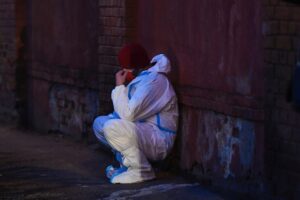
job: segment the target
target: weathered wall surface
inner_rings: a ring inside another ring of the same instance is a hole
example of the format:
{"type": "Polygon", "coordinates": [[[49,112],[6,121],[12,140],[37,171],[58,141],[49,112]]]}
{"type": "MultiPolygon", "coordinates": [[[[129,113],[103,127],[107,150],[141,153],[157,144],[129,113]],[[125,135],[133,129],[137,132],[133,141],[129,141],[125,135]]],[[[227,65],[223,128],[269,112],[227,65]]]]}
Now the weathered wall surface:
{"type": "Polygon", "coordinates": [[[292,95],[293,85],[292,81],[295,71],[296,63],[300,61],[300,4],[287,3],[286,1],[277,0],[269,1],[264,1],[264,17],[262,29],[264,36],[264,53],[266,97],[265,102],[266,119],[265,126],[266,171],[267,179],[271,186],[270,190],[276,195],[285,197],[288,199],[299,199],[300,195],[300,159],[299,155],[300,151],[300,112],[296,108],[292,100],[292,95]]]}
{"type": "Polygon", "coordinates": [[[92,0],[67,1],[51,0],[42,1],[32,0],[29,2],[30,8],[28,24],[31,33],[30,42],[30,59],[28,87],[28,105],[30,125],[36,129],[42,131],[50,131],[67,133],[78,137],[82,136],[91,122],[98,112],[99,106],[97,86],[98,56],[97,51],[98,47],[97,40],[99,32],[98,23],[98,5],[98,1],[92,0]]]}
{"type": "Polygon", "coordinates": [[[110,92],[114,85],[114,73],[118,70],[117,53],[124,43],[134,40],[140,42],[149,50],[150,56],[163,52],[169,56],[173,66],[173,72],[169,75],[176,88],[180,103],[180,126],[176,148],[181,168],[223,187],[249,192],[263,190],[292,199],[300,194],[299,126],[300,116],[292,101],[291,91],[295,65],[300,59],[300,6],[281,0],[226,1],[218,0],[203,1],[195,0],[186,1],[156,0],[151,1],[121,0],[42,0],[0,0],[0,117],[6,119],[27,118],[33,128],[42,131],[62,132],[78,137],[86,137],[91,131],[90,125],[96,115],[111,112],[110,92]],[[23,27],[27,27],[29,44],[21,40],[23,27]],[[268,184],[264,185],[262,179],[267,179],[268,184]]]}
{"type": "Polygon", "coordinates": [[[261,1],[223,1],[219,0],[205,1],[172,1],[164,0],[162,1],[140,1],[138,9],[138,40],[148,48],[152,55],[162,52],[169,56],[173,65],[173,72],[170,77],[176,85],[181,107],[180,125],[181,129],[179,133],[180,164],[183,169],[190,170],[201,177],[214,180],[231,179],[248,181],[261,180],[263,171],[263,147],[264,143],[263,132],[263,70],[262,66],[261,1]]]}
{"type": "Polygon", "coordinates": [[[114,86],[114,75],[118,68],[117,54],[122,45],[131,39],[135,33],[134,31],[135,21],[130,11],[135,7],[135,1],[118,0],[108,1],[89,0],[89,1],[82,0],[78,1],[66,0],[62,1],[58,0],[50,0],[42,1],[32,0],[28,2],[31,7],[29,19],[31,34],[31,55],[29,73],[30,74],[28,90],[30,102],[28,103],[29,117],[32,127],[42,131],[61,132],[81,137],[91,134],[91,124],[95,116],[112,112],[110,93],[114,86]]]}
{"type": "Polygon", "coordinates": [[[17,43],[15,35],[16,33],[16,25],[15,4],[15,0],[1,0],[0,3],[0,115],[1,119],[7,120],[8,119],[12,120],[16,120],[17,116],[17,112],[15,107],[16,103],[16,98],[15,89],[16,89],[15,70],[16,66],[14,62],[17,56],[16,51],[16,43],[17,43]]]}

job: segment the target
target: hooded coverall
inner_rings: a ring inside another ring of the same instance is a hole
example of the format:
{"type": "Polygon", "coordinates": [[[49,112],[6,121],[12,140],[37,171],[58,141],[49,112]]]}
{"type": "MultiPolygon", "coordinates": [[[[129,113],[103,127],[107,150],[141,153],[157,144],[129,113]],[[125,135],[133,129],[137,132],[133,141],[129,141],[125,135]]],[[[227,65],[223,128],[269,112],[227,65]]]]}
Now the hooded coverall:
{"type": "Polygon", "coordinates": [[[167,56],[160,54],[151,59],[151,63],[157,62],[154,66],[140,73],[135,79],[131,81],[127,87],[120,85],[115,87],[111,94],[114,109],[114,113],[107,116],[100,116],[95,119],[93,126],[94,132],[99,141],[105,145],[110,147],[115,151],[120,152],[122,156],[121,160],[122,164],[127,167],[127,171],[115,174],[111,179],[111,183],[133,183],[153,179],[155,175],[151,166],[148,160],[155,161],[164,159],[170,151],[174,143],[177,129],[178,110],[177,103],[177,98],[173,88],[166,75],[171,70],[171,66],[167,56]]]}

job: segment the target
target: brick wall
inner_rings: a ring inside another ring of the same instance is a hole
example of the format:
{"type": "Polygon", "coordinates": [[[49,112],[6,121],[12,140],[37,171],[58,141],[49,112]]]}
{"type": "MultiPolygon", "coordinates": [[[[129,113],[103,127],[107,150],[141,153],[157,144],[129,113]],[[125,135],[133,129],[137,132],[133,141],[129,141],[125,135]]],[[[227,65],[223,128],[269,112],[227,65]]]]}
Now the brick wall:
{"type": "Polygon", "coordinates": [[[99,75],[98,80],[100,81],[99,85],[100,89],[100,104],[105,106],[100,107],[100,114],[106,114],[112,112],[112,108],[110,95],[112,90],[114,86],[114,76],[115,72],[119,69],[119,64],[117,58],[118,52],[123,45],[128,42],[132,42],[136,34],[135,30],[136,22],[136,7],[137,5],[136,0],[99,0],[99,13],[100,17],[99,24],[100,30],[98,43],[99,47],[98,51],[99,55],[99,75]]]}
{"type": "Polygon", "coordinates": [[[264,52],[265,74],[265,98],[265,112],[266,116],[265,129],[265,149],[266,177],[273,195],[283,196],[288,199],[292,199],[300,196],[300,159],[299,155],[300,151],[300,112],[297,111],[292,101],[292,79],[296,63],[300,61],[300,4],[295,4],[280,0],[264,0],[264,14],[262,31],[264,36],[264,52]]]}
{"type": "Polygon", "coordinates": [[[0,114],[1,118],[5,120],[9,119],[16,120],[17,114],[15,107],[16,98],[15,91],[16,86],[15,73],[15,65],[14,61],[16,57],[16,45],[15,32],[16,26],[15,18],[16,20],[15,13],[15,7],[14,0],[1,0],[0,3],[0,114]]]}

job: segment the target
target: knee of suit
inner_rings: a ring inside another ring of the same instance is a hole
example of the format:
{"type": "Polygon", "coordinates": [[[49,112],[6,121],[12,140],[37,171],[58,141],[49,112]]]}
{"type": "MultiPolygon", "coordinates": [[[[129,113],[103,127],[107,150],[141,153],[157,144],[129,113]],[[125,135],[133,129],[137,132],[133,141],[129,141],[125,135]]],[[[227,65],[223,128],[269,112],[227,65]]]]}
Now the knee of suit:
{"type": "Polygon", "coordinates": [[[93,123],[93,129],[95,134],[99,132],[103,132],[103,125],[106,118],[105,116],[100,116],[96,118],[93,123]]]}
{"type": "Polygon", "coordinates": [[[98,118],[100,117],[98,117],[94,120],[93,124],[93,128],[94,134],[97,134],[100,130],[99,123],[99,119],[98,118]]]}
{"type": "Polygon", "coordinates": [[[114,137],[118,135],[120,136],[121,133],[118,133],[121,131],[117,131],[121,129],[121,127],[120,129],[121,124],[119,119],[113,119],[108,121],[104,124],[103,129],[105,137],[110,138],[110,137],[114,137]]]}
{"type": "Polygon", "coordinates": [[[127,123],[126,121],[119,119],[114,119],[107,121],[104,125],[103,129],[104,131],[104,135],[107,141],[112,145],[119,151],[121,151],[131,146],[136,146],[137,144],[137,138],[135,132],[134,125],[131,123],[127,123]]]}

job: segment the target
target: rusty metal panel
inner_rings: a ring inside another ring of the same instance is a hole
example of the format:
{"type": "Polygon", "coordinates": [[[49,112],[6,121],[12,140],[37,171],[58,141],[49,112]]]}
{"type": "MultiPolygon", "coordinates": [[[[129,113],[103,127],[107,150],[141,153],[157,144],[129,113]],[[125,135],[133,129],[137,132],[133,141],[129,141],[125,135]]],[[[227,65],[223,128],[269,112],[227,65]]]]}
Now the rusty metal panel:
{"type": "Polygon", "coordinates": [[[261,97],[263,93],[262,80],[263,76],[262,69],[261,28],[261,1],[257,0],[251,1],[239,1],[231,0],[227,1],[217,0],[192,0],[187,2],[183,0],[173,1],[169,0],[149,1],[143,1],[139,2],[138,27],[138,40],[146,46],[150,51],[152,55],[162,52],[166,53],[170,57],[174,67],[174,71],[172,75],[173,81],[179,85],[224,92],[241,95],[256,97],[261,97]]]}
{"type": "Polygon", "coordinates": [[[261,18],[261,1],[257,0],[250,1],[220,0],[193,0],[189,1],[179,0],[175,1],[167,0],[142,1],[138,4],[138,41],[145,45],[152,55],[159,53],[164,53],[168,55],[173,66],[173,71],[170,76],[176,87],[181,105],[180,143],[181,167],[199,173],[205,177],[233,178],[244,177],[258,177],[263,167],[263,130],[262,121],[264,120],[263,101],[264,84],[263,80],[261,18]]]}
{"type": "Polygon", "coordinates": [[[80,0],[76,1],[68,0],[47,0],[43,1],[33,0],[29,0],[30,9],[28,19],[28,24],[31,35],[30,42],[30,67],[28,72],[29,76],[29,109],[31,126],[40,131],[57,131],[74,134],[80,137],[83,132],[86,132],[87,124],[91,122],[98,109],[98,95],[95,89],[97,86],[97,76],[98,60],[98,33],[99,35],[98,1],[92,0],[80,0]],[[67,105],[60,105],[64,101],[67,105]],[[89,109],[92,105],[95,110],[89,109]],[[61,93],[65,95],[56,96],[61,93]]]}
{"type": "Polygon", "coordinates": [[[69,68],[82,69],[97,68],[97,62],[98,56],[97,51],[98,47],[97,40],[98,34],[97,1],[91,0],[77,0],[79,1],[66,0],[62,1],[58,0],[44,0],[46,1],[30,0],[31,12],[30,23],[32,36],[31,47],[33,61],[41,63],[41,68],[69,68]]]}

